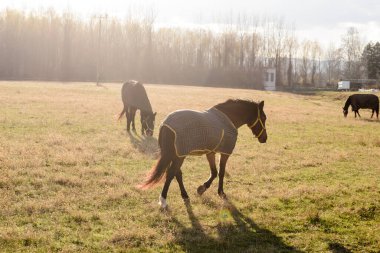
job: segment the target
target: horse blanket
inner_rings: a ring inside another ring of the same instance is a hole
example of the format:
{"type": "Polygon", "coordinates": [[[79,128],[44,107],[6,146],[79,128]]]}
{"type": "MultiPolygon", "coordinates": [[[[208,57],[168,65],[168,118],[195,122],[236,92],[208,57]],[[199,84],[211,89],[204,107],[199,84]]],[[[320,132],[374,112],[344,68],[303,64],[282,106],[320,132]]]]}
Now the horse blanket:
{"type": "Polygon", "coordinates": [[[169,128],[175,135],[175,146],[177,157],[183,157],[189,155],[200,155],[214,152],[216,153],[231,154],[235,146],[237,138],[237,130],[228,117],[222,112],[215,108],[211,108],[203,112],[190,110],[181,110],[173,112],[166,117],[161,125],[169,128]]]}
{"type": "Polygon", "coordinates": [[[122,88],[122,100],[125,106],[126,105],[131,106],[136,108],[141,110],[142,111],[152,112],[152,107],[149,100],[145,89],[143,85],[137,81],[133,80],[132,80],[125,82],[122,88]]]}

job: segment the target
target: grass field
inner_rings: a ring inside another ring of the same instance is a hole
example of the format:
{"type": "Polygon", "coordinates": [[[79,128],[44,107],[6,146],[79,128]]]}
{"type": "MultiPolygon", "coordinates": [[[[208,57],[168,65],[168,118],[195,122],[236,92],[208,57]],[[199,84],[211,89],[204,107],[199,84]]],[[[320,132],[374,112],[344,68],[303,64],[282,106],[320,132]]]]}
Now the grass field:
{"type": "MultiPolygon", "coordinates": [[[[370,111],[361,111],[362,119],[355,119],[352,112],[344,119],[341,109],[349,93],[326,92],[304,95],[288,93],[232,89],[158,85],[145,85],[154,109],[158,113],[154,138],[145,138],[137,134],[127,135],[124,118],[120,123],[115,118],[122,108],[120,94],[121,84],[105,84],[103,88],[87,83],[0,82],[0,252],[259,252],[380,252],[380,120],[370,120],[370,111]],[[265,100],[268,140],[266,144],[260,144],[245,126],[239,129],[238,143],[228,163],[224,190],[228,197],[226,202],[217,196],[217,179],[202,197],[197,196],[195,189],[209,177],[209,171],[206,157],[187,157],[183,166],[184,182],[190,196],[190,205],[185,205],[181,198],[178,185],[173,181],[168,195],[169,211],[160,211],[157,202],[162,185],[147,191],[138,190],[135,186],[141,182],[154,163],[158,155],[157,141],[158,125],[168,112],[186,108],[203,110],[229,98],[246,98],[256,100],[265,100]]],[[[138,134],[141,125],[137,123],[138,134]]]]}

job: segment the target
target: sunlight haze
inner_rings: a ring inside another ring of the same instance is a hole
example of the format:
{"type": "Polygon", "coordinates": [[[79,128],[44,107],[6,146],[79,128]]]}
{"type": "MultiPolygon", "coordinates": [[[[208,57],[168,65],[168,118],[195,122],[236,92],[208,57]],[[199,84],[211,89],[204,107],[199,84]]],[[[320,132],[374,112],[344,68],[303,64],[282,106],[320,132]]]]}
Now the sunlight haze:
{"type": "Polygon", "coordinates": [[[228,23],[231,19],[235,20],[238,15],[244,15],[248,17],[273,17],[282,19],[287,23],[293,25],[299,38],[303,39],[318,40],[325,46],[331,42],[336,43],[341,39],[342,34],[350,27],[357,28],[364,42],[374,41],[380,39],[380,1],[369,0],[363,1],[346,1],[342,0],[334,1],[302,1],[296,0],[286,1],[272,0],[264,1],[252,0],[248,1],[240,0],[235,1],[217,0],[206,1],[200,0],[187,1],[159,0],[141,1],[131,0],[127,1],[117,0],[103,1],[99,0],[87,1],[58,1],[38,0],[34,1],[22,0],[2,0],[0,4],[0,9],[12,8],[22,10],[27,12],[32,11],[45,10],[51,8],[59,13],[70,11],[83,18],[87,18],[95,14],[104,14],[122,19],[127,17],[131,12],[135,15],[143,15],[147,12],[154,13],[156,18],[155,24],[159,26],[182,27],[196,27],[200,25],[213,28],[215,24],[228,23]]]}

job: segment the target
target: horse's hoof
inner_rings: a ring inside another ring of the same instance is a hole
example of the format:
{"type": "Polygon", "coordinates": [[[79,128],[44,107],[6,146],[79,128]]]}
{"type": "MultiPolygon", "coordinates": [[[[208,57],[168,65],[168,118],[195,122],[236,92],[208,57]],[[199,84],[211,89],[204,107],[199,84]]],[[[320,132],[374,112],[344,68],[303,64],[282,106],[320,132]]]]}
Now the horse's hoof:
{"type": "Polygon", "coordinates": [[[208,189],[203,185],[202,185],[198,187],[197,192],[200,196],[201,195],[208,189]]]}
{"type": "Polygon", "coordinates": [[[159,200],[158,204],[159,204],[161,209],[166,209],[168,205],[167,204],[166,199],[161,196],[160,195],[159,200]]]}
{"type": "Polygon", "coordinates": [[[218,192],[219,197],[223,199],[227,199],[227,197],[225,193],[224,192],[220,192],[219,194],[218,192]]]}

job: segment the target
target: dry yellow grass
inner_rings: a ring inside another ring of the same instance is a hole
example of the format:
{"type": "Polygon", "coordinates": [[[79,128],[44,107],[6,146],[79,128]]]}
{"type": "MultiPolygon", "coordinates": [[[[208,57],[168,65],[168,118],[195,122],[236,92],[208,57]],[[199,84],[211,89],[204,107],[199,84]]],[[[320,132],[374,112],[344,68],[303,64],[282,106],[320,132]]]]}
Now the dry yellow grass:
{"type": "MultiPolygon", "coordinates": [[[[103,88],[87,83],[0,82],[0,251],[11,252],[17,251],[34,252],[54,251],[77,252],[131,251],[136,252],[326,252],[377,252],[380,248],[380,158],[380,121],[369,119],[370,111],[361,111],[362,119],[354,119],[351,112],[346,120],[341,110],[348,93],[324,92],[308,95],[235,89],[158,85],[146,85],[147,92],[157,116],[155,138],[147,139],[137,135],[128,135],[125,130],[125,119],[117,123],[116,116],[122,109],[120,94],[121,84],[105,84],[103,88]],[[196,196],[196,188],[206,180],[210,173],[205,157],[188,157],[183,165],[184,181],[191,198],[191,206],[184,205],[177,184],[173,181],[168,196],[170,212],[160,212],[157,202],[161,186],[148,191],[137,190],[134,186],[142,181],[146,173],[155,162],[158,154],[157,141],[158,125],[169,112],[183,108],[203,110],[229,98],[245,98],[255,100],[265,100],[265,111],[267,115],[268,144],[259,144],[247,127],[240,128],[237,146],[227,165],[228,176],[225,183],[225,191],[230,200],[226,203],[217,197],[217,179],[203,197],[196,196]]],[[[137,123],[138,134],[141,126],[137,123]]]]}

